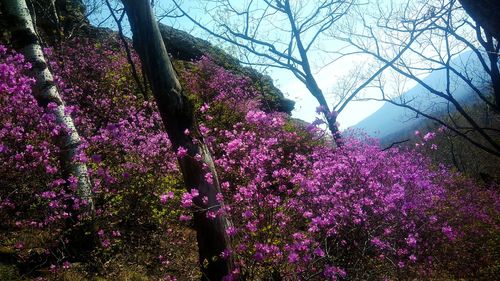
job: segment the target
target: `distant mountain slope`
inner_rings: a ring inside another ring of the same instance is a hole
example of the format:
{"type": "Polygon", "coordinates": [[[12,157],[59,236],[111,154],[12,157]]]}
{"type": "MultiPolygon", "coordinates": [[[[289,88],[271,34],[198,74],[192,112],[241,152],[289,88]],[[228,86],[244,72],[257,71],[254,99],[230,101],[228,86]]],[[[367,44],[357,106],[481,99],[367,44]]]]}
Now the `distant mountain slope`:
{"type": "MultiPolygon", "coordinates": [[[[361,129],[371,136],[376,137],[382,140],[397,134],[404,134],[422,124],[426,120],[423,116],[418,116],[412,110],[397,106],[384,101],[384,105],[378,110],[351,128],[361,129]]],[[[447,111],[448,103],[444,99],[432,94],[421,85],[419,84],[403,94],[398,98],[397,102],[406,101],[412,106],[427,113],[439,114],[447,111]]],[[[477,57],[472,51],[468,51],[459,55],[451,61],[451,65],[461,73],[471,78],[474,85],[480,89],[487,89],[489,82],[487,74],[481,65],[477,57]]],[[[458,101],[468,104],[475,102],[478,98],[471,88],[465,82],[456,75],[452,73],[450,76],[450,89],[453,95],[458,101]]],[[[445,69],[441,69],[433,72],[426,77],[423,81],[434,89],[445,92],[447,85],[446,79],[447,75],[445,69]]],[[[450,110],[454,110],[452,105],[450,110]]]]}

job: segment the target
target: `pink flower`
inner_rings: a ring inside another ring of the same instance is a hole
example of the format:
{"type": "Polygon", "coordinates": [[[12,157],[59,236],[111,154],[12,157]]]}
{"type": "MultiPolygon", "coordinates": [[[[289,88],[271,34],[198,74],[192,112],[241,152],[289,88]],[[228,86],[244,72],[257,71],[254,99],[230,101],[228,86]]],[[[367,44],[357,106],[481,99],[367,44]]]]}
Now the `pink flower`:
{"type": "Polygon", "coordinates": [[[198,190],[192,188],[190,193],[187,193],[187,192],[182,195],[181,202],[182,207],[187,208],[192,207],[193,205],[193,199],[198,196],[199,196],[198,190]]]}
{"type": "Polygon", "coordinates": [[[409,256],[410,261],[415,262],[416,262],[417,259],[415,255],[414,256],[413,254],[409,256]]]}
{"type": "Polygon", "coordinates": [[[185,148],[181,146],[179,148],[178,146],[177,152],[176,154],[178,158],[182,158],[186,156],[187,154],[188,156],[188,150],[185,148]]]}
{"type": "Polygon", "coordinates": [[[406,241],[409,246],[414,247],[416,246],[417,242],[417,241],[414,236],[410,234],[407,238],[406,241]]]}
{"type": "Polygon", "coordinates": [[[106,238],[107,239],[102,240],[101,244],[103,248],[107,248],[109,247],[111,243],[110,240],[106,238]]]}
{"type": "Polygon", "coordinates": [[[200,112],[204,113],[210,109],[210,106],[206,103],[205,103],[201,106],[200,111],[200,112]]]}
{"type": "Polygon", "coordinates": [[[293,252],[289,254],[288,258],[288,262],[293,264],[294,263],[298,262],[300,257],[299,256],[297,253],[293,252]]]}
{"type": "Polygon", "coordinates": [[[325,110],[324,106],[317,106],[315,110],[317,114],[318,113],[319,114],[324,112],[325,110]]]}
{"type": "Polygon", "coordinates": [[[167,203],[168,199],[173,199],[174,197],[174,193],[170,191],[171,192],[169,192],[165,194],[160,195],[160,200],[161,204],[165,205],[167,203]]]}
{"type": "Polygon", "coordinates": [[[206,173],[204,177],[206,178],[204,179],[208,182],[206,183],[213,184],[213,176],[211,172],[207,172],[209,173],[206,173]]]}
{"type": "Polygon", "coordinates": [[[19,250],[24,248],[24,246],[25,246],[23,242],[18,242],[15,244],[15,248],[19,250]]]}
{"type": "Polygon", "coordinates": [[[226,228],[226,232],[228,236],[233,236],[237,233],[237,229],[233,226],[230,226],[226,228]]]}
{"type": "Polygon", "coordinates": [[[325,252],[320,248],[318,248],[314,250],[314,254],[320,257],[324,257],[325,256],[325,252]]]}
{"type": "Polygon", "coordinates": [[[191,216],[185,215],[180,215],[179,220],[182,221],[189,221],[193,218],[191,216]]]}
{"type": "Polygon", "coordinates": [[[217,213],[213,211],[207,211],[206,213],[206,217],[211,220],[215,219],[217,215],[217,213]]]}
{"type": "Polygon", "coordinates": [[[424,135],[423,139],[425,142],[429,142],[428,141],[433,139],[435,137],[435,133],[433,132],[428,132],[428,133],[424,135]]]}
{"type": "Polygon", "coordinates": [[[207,127],[206,127],[203,123],[199,125],[199,128],[200,132],[203,136],[207,136],[208,134],[209,132],[210,134],[210,129],[207,127]]]}
{"type": "Polygon", "coordinates": [[[49,268],[50,268],[50,272],[55,273],[57,272],[57,268],[56,265],[52,264],[51,264],[49,268]]]}
{"type": "Polygon", "coordinates": [[[447,225],[442,227],[442,232],[448,239],[452,240],[452,241],[456,239],[456,236],[451,226],[447,225]]]}

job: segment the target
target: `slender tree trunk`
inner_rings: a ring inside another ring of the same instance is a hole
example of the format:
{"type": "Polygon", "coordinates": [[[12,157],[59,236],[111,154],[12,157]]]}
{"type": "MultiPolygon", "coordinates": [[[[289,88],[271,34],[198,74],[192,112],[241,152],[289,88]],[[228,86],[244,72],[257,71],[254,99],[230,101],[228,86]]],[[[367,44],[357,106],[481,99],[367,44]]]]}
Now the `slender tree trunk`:
{"type": "Polygon", "coordinates": [[[223,276],[228,275],[232,268],[232,260],[219,258],[221,254],[229,245],[229,239],[225,231],[227,221],[224,216],[219,215],[214,219],[207,218],[206,210],[217,211],[223,203],[217,201],[216,196],[220,191],[214,164],[209,151],[202,141],[195,141],[192,136],[198,131],[194,119],[192,106],[183,94],[182,89],[166,50],[154,15],[148,0],[122,0],[132,29],[134,47],[138,53],[158,106],[163,122],[174,150],[182,147],[188,150],[188,156],[178,158],[179,164],[187,189],[196,189],[200,192],[194,203],[204,211],[194,213],[194,220],[198,242],[200,263],[203,275],[202,280],[221,280],[223,276]],[[208,173],[212,173],[213,181],[209,180],[204,176],[208,173]],[[202,197],[208,198],[208,202],[203,202],[202,197]]]}
{"type": "Polygon", "coordinates": [[[338,147],[342,146],[342,138],[339,129],[337,125],[337,114],[331,111],[325,98],[321,90],[314,79],[311,75],[309,80],[305,82],[308,89],[317,100],[321,107],[321,111],[325,118],[329,130],[334,140],[334,144],[338,147]]]}
{"type": "Polygon", "coordinates": [[[78,178],[78,188],[77,192],[79,197],[88,203],[85,211],[93,212],[94,208],[93,204],[91,184],[85,164],[75,160],[74,157],[77,153],[81,140],[70,115],[65,112],[65,105],[54,83],[53,77],[48,67],[32,21],[31,16],[26,4],[25,0],[1,0],[2,6],[5,15],[8,19],[12,36],[12,43],[15,48],[24,54],[26,58],[32,65],[31,71],[36,80],[34,91],[34,96],[40,106],[46,107],[50,103],[55,103],[57,107],[54,112],[56,117],[56,123],[61,126],[68,129],[68,133],[61,133],[58,140],[61,152],[61,165],[63,172],[66,176],[74,176],[78,178]]]}
{"type": "Polygon", "coordinates": [[[289,0],[284,1],[282,9],[287,15],[291,28],[292,36],[295,38],[297,49],[302,60],[301,65],[303,71],[305,75],[305,80],[304,82],[307,88],[316,99],[321,106],[321,110],[325,118],[330,132],[334,141],[334,146],[339,147],[342,145],[340,132],[337,123],[337,114],[331,111],[323,93],[316,81],[312,72],[309,60],[307,48],[303,44],[301,36],[301,32],[297,26],[297,22],[289,0]]]}

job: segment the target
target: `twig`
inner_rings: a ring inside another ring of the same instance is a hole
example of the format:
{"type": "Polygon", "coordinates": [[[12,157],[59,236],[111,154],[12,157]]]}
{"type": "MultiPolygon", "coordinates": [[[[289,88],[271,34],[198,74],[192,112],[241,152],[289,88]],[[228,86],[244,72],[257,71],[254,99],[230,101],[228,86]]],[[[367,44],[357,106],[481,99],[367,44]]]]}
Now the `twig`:
{"type": "Polygon", "coordinates": [[[142,94],[145,99],[148,99],[147,93],[146,86],[142,84],[140,80],[136,69],[135,64],[133,61],[130,49],[127,41],[123,33],[122,27],[121,23],[124,17],[125,13],[125,11],[123,11],[119,19],[117,17],[114,10],[111,6],[109,0],[106,0],[106,4],[110,12],[110,14],[116,22],[118,29],[119,36],[124,46],[126,52],[127,58],[128,61],[131,67],[132,76],[133,76],[142,94]]]}
{"type": "Polygon", "coordinates": [[[384,151],[388,150],[396,145],[404,143],[410,141],[410,139],[405,139],[405,140],[394,142],[389,146],[381,150],[384,151]]]}

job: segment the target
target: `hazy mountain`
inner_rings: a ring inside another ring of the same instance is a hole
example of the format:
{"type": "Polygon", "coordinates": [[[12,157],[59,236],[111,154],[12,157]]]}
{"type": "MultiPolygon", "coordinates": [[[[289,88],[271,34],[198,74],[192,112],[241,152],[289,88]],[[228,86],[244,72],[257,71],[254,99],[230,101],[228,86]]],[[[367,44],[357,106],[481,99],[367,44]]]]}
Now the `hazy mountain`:
{"type": "MultiPolygon", "coordinates": [[[[381,108],[351,128],[363,130],[371,136],[379,138],[382,140],[398,134],[405,134],[414,129],[427,120],[425,117],[419,116],[411,110],[385,102],[381,108]]],[[[397,98],[397,102],[406,101],[410,105],[424,112],[434,115],[438,115],[447,111],[448,107],[453,111],[455,108],[445,100],[431,93],[421,85],[419,84],[397,98]]],[[[488,75],[482,67],[477,57],[472,51],[468,51],[457,56],[449,63],[460,73],[470,78],[475,86],[480,89],[484,89],[488,87],[489,83],[488,75]]],[[[467,83],[455,74],[450,73],[450,90],[455,98],[462,103],[472,103],[478,99],[477,95],[473,91],[467,83]]],[[[447,73],[445,69],[440,69],[429,74],[423,81],[436,90],[445,92],[447,87],[447,73]]]]}

